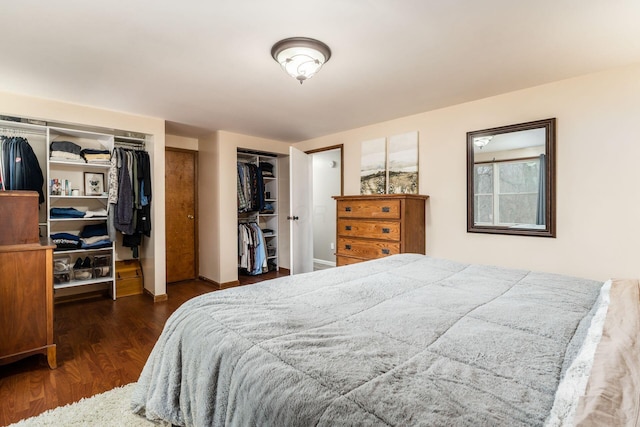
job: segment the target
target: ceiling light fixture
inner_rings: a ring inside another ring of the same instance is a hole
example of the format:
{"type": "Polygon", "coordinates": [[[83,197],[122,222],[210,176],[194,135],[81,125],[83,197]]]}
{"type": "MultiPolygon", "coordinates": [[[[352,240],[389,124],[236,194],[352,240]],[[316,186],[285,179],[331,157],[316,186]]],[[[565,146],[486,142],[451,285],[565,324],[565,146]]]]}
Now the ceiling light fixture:
{"type": "Polygon", "coordinates": [[[486,136],[484,137],[478,137],[474,138],[474,145],[480,148],[481,149],[485,146],[492,140],[493,136],[486,136]]]}
{"type": "Polygon", "coordinates": [[[325,44],[315,39],[303,37],[294,37],[282,40],[273,45],[271,52],[272,57],[281,65],[285,72],[298,80],[301,84],[306,80],[314,76],[331,57],[331,49],[325,44]]]}

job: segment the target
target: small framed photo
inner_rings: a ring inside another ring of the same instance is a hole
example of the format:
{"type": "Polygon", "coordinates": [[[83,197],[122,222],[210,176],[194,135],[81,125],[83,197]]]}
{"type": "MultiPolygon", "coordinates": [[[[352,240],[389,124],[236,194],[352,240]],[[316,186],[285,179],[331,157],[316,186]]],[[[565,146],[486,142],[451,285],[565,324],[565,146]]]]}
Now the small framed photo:
{"type": "Polygon", "coordinates": [[[99,196],[103,195],[105,191],[104,178],[104,173],[100,173],[84,172],[84,192],[85,196],[99,196]]]}

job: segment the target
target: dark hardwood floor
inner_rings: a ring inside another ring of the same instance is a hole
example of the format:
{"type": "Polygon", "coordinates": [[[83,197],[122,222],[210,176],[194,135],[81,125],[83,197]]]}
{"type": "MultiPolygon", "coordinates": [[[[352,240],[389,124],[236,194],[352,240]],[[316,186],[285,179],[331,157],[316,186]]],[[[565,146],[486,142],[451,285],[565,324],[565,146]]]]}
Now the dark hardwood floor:
{"type": "MultiPolygon", "coordinates": [[[[168,301],[154,303],[149,295],[126,296],[115,301],[104,297],[56,304],[54,311],[54,336],[57,347],[58,369],[50,370],[43,355],[32,356],[11,364],[0,366],[0,426],[5,426],[22,419],[37,415],[49,409],[66,404],[136,381],[167,319],[182,303],[196,296],[218,290],[212,285],[203,281],[185,281],[167,286],[168,301]]],[[[276,277],[283,274],[273,272],[260,276],[239,276],[240,285],[244,285],[276,277]]]]}

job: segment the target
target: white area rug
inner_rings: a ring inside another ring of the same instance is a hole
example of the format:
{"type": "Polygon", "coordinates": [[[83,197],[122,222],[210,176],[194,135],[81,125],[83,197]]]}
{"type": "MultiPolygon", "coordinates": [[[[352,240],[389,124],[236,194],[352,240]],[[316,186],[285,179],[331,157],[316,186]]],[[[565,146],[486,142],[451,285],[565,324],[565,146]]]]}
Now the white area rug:
{"type": "Polygon", "coordinates": [[[122,426],[133,427],[145,427],[158,425],[132,413],[130,409],[130,398],[136,383],[132,383],[91,397],[82,399],[78,402],[47,411],[38,416],[26,419],[11,425],[10,427],[61,426],[85,426],[118,427],[122,426]]]}

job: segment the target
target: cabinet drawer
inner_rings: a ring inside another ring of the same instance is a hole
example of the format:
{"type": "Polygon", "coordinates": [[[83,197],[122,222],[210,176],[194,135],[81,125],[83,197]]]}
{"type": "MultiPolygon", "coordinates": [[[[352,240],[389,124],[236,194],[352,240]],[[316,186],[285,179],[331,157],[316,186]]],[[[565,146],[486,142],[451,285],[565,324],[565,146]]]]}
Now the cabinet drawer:
{"type": "Polygon", "coordinates": [[[395,219],[400,219],[400,200],[337,200],[337,211],[338,217],[370,218],[395,219]]]}
{"type": "Polygon", "coordinates": [[[342,266],[359,263],[359,262],[366,261],[364,260],[359,258],[355,258],[343,256],[337,256],[336,259],[336,266],[342,266]]]}
{"type": "Polygon", "coordinates": [[[364,240],[339,237],[338,240],[337,254],[341,255],[358,257],[366,259],[372,259],[400,253],[400,243],[380,241],[364,240]]]}
{"type": "Polygon", "coordinates": [[[372,238],[393,241],[400,241],[400,222],[396,221],[371,221],[347,219],[338,219],[338,235],[349,237],[355,237],[372,238]]]}

